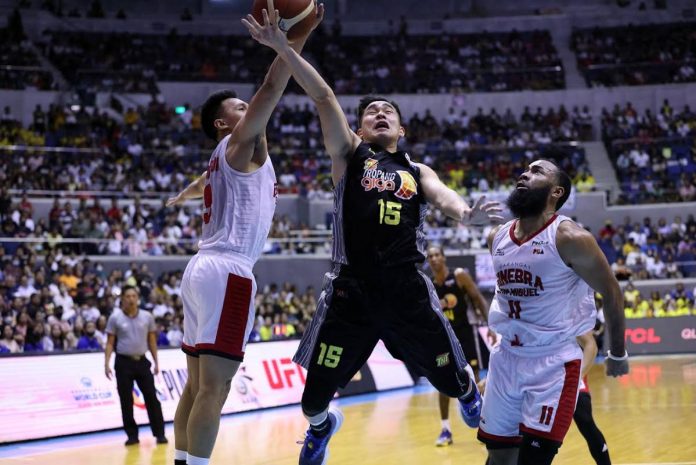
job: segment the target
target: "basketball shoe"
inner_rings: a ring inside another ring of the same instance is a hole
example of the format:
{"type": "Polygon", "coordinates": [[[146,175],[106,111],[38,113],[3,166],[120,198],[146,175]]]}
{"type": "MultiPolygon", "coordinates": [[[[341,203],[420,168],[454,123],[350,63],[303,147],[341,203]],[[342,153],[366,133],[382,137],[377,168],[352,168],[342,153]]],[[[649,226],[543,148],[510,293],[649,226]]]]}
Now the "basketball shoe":
{"type": "Polygon", "coordinates": [[[316,437],[310,427],[306,433],[299,459],[299,465],[326,465],[328,458],[328,443],[330,439],[341,427],[344,418],[342,413],[338,408],[331,407],[328,413],[328,417],[330,424],[330,430],[324,437],[316,437]]]}
{"type": "Polygon", "coordinates": [[[469,402],[465,402],[461,399],[459,399],[460,413],[465,423],[472,428],[477,428],[479,425],[481,414],[481,410],[482,400],[476,384],[474,384],[474,396],[469,402]]]}
{"type": "Polygon", "coordinates": [[[439,447],[443,447],[451,445],[453,443],[452,434],[448,429],[444,428],[443,428],[439,436],[436,441],[436,446],[439,447]]]}

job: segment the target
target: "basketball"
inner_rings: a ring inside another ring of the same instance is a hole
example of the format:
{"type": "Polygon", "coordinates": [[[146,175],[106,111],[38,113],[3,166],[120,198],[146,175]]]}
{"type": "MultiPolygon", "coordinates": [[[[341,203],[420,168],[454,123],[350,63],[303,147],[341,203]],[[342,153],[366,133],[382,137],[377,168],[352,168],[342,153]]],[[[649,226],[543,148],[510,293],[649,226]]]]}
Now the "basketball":
{"type": "MultiPolygon", "coordinates": [[[[280,19],[278,28],[287,33],[287,37],[291,41],[304,34],[312,27],[313,22],[313,18],[316,14],[317,8],[315,0],[274,0],[274,8],[279,11],[280,19]]],[[[254,0],[252,10],[252,14],[259,23],[263,25],[263,19],[262,10],[269,7],[267,0],[254,0]]]]}

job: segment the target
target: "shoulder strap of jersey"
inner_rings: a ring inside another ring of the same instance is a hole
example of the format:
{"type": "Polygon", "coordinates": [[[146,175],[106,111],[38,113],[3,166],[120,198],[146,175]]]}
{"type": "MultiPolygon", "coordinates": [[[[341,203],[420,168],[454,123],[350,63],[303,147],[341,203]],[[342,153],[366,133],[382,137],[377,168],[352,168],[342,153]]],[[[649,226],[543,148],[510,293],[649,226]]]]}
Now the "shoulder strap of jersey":
{"type": "Polygon", "coordinates": [[[509,235],[509,231],[513,224],[515,220],[513,219],[504,224],[499,228],[494,237],[492,242],[492,246],[491,248],[493,252],[499,245],[502,239],[508,235],[509,235]]]}

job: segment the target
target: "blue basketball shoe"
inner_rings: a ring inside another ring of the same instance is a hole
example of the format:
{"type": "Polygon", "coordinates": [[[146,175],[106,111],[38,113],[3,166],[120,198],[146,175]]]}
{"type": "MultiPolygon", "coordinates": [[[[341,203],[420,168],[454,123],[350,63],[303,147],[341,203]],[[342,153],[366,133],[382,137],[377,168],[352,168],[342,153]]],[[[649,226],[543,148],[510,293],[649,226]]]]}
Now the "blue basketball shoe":
{"type": "Polygon", "coordinates": [[[448,429],[444,428],[443,428],[439,436],[436,441],[436,446],[439,447],[445,447],[453,444],[452,434],[448,429]]]}
{"type": "Polygon", "coordinates": [[[322,437],[316,437],[310,427],[306,433],[299,459],[299,465],[326,465],[328,458],[328,443],[330,439],[341,427],[344,418],[342,413],[338,408],[331,407],[328,412],[328,416],[330,423],[330,430],[328,434],[322,437]]]}
{"type": "Polygon", "coordinates": [[[472,428],[477,428],[480,422],[482,401],[479,391],[475,383],[473,385],[475,391],[473,399],[466,403],[461,399],[459,399],[460,413],[465,423],[472,428]]]}

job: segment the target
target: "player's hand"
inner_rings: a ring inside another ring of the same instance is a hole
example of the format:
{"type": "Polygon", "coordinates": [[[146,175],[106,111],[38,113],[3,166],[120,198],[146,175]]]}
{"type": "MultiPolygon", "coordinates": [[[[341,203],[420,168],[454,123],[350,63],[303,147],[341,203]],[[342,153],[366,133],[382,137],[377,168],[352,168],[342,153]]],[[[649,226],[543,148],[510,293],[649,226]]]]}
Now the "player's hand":
{"type": "Polygon", "coordinates": [[[483,379],[477,383],[477,386],[481,395],[484,395],[486,386],[486,382],[487,378],[485,378],[483,379]]]}
{"type": "Polygon", "coordinates": [[[170,197],[166,202],[166,207],[171,207],[182,203],[186,200],[180,195],[178,195],[174,197],[170,197]]]}
{"type": "Polygon", "coordinates": [[[105,365],[105,374],[107,378],[107,379],[111,380],[113,375],[111,368],[107,365],[105,365]]]}
{"type": "Polygon", "coordinates": [[[487,337],[487,338],[492,347],[494,345],[495,345],[497,341],[497,334],[489,327],[488,326],[487,337]]]}
{"type": "Polygon", "coordinates": [[[251,14],[248,14],[246,18],[241,20],[243,24],[247,27],[252,38],[261,44],[269,47],[279,52],[283,47],[288,45],[288,41],[284,32],[278,27],[279,13],[274,7],[273,0],[268,0],[268,8],[262,10],[263,20],[263,24],[259,24],[251,14]]]}
{"type": "Polygon", "coordinates": [[[502,210],[499,203],[495,201],[484,203],[485,199],[485,196],[481,196],[476,201],[469,211],[465,215],[464,219],[462,220],[462,224],[478,226],[496,222],[501,222],[505,219],[499,214],[502,210]]]}
{"type": "Polygon", "coordinates": [[[616,377],[624,376],[629,373],[629,364],[628,359],[622,360],[617,360],[607,357],[605,360],[606,369],[605,370],[607,376],[616,377]]]}
{"type": "Polygon", "coordinates": [[[323,20],[325,11],[325,8],[323,3],[321,3],[317,5],[316,14],[314,21],[311,28],[311,31],[315,30],[318,26],[323,20]]]}
{"type": "Polygon", "coordinates": [[[153,374],[156,375],[160,373],[158,362],[155,362],[154,367],[153,374]]]}

